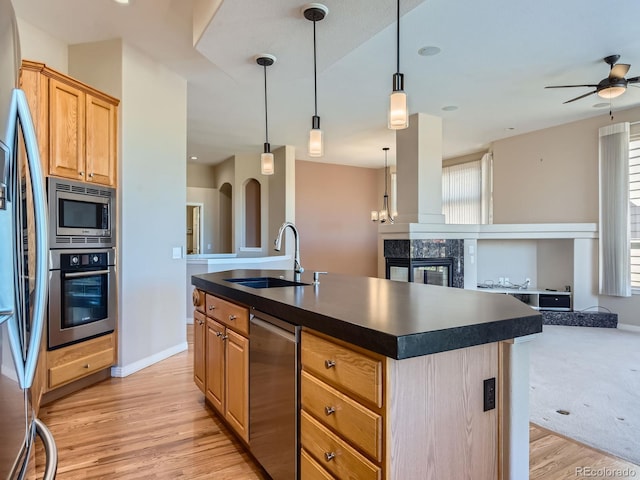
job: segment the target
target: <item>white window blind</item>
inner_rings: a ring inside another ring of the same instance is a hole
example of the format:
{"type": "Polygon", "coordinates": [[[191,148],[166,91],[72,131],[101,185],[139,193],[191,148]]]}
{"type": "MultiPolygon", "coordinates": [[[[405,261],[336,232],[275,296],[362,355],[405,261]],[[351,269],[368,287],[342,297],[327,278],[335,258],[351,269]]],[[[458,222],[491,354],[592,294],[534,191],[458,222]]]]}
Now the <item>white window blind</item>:
{"type": "Polygon", "coordinates": [[[640,290],[640,123],[633,123],[630,127],[629,162],[629,184],[630,202],[629,206],[630,228],[631,238],[630,242],[631,268],[631,288],[640,290]]]}
{"type": "Polygon", "coordinates": [[[481,224],[492,223],[492,176],[491,172],[492,164],[492,154],[485,154],[482,159],[455,165],[442,167],[442,212],[445,216],[445,223],[450,224],[481,224]]]}

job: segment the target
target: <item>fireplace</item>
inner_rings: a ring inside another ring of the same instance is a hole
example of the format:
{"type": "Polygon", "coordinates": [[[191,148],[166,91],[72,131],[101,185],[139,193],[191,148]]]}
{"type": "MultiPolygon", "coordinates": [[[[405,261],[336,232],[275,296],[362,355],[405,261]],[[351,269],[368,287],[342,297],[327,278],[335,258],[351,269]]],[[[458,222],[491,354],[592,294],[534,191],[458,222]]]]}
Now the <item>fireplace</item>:
{"type": "Polygon", "coordinates": [[[386,279],[438,285],[460,288],[464,288],[464,241],[460,239],[406,240],[392,240],[384,239],[384,252],[386,268],[386,279]]]}
{"type": "Polygon", "coordinates": [[[452,287],[453,285],[453,258],[450,257],[446,258],[408,259],[386,258],[386,278],[394,280],[406,281],[452,287]]]}

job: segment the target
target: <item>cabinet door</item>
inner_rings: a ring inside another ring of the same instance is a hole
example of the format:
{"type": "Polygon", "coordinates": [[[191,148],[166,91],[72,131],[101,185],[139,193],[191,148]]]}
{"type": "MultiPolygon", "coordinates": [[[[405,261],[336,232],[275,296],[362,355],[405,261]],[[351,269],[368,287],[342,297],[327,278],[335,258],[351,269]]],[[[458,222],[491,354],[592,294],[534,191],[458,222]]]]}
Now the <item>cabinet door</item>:
{"type": "Polygon", "coordinates": [[[248,389],[249,359],[249,340],[227,328],[226,333],[227,337],[226,344],[227,353],[226,364],[226,374],[227,400],[225,412],[225,417],[229,423],[244,440],[248,442],[249,438],[248,411],[249,406],[248,389]]]}
{"type": "Polygon", "coordinates": [[[116,124],[116,107],[112,104],[88,94],[86,98],[86,181],[112,186],[115,185],[116,167],[116,137],[117,133],[116,124]]]}
{"type": "Polygon", "coordinates": [[[201,313],[195,310],[194,315],[194,381],[200,390],[205,394],[205,354],[206,328],[206,317],[201,313]]]}
{"type": "Polygon", "coordinates": [[[206,369],[205,396],[210,402],[220,413],[224,414],[225,410],[225,343],[224,338],[225,326],[208,317],[206,324],[206,369]]]}
{"type": "Polygon", "coordinates": [[[49,174],[81,181],[85,180],[84,162],[85,94],[80,89],[52,78],[49,81],[49,125],[50,141],[49,174]]]}

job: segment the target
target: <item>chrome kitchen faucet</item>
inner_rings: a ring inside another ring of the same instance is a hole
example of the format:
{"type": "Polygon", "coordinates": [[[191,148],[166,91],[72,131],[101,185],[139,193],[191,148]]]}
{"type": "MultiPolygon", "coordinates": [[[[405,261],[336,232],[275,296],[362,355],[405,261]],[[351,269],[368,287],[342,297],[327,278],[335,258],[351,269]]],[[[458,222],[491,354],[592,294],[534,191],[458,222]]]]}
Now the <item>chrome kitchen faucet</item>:
{"type": "Polygon", "coordinates": [[[294,235],[295,242],[294,263],[294,270],[296,281],[298,281],[300,275],[304,270],[300,263],[299,246],[299,237],[297,229],[293,223],[289,222],[284,222],[279,229],[277,236],[274,242],[274,247],[275,251],[280,251],[283,234],[287,227],[291,228],[294,235]]]}

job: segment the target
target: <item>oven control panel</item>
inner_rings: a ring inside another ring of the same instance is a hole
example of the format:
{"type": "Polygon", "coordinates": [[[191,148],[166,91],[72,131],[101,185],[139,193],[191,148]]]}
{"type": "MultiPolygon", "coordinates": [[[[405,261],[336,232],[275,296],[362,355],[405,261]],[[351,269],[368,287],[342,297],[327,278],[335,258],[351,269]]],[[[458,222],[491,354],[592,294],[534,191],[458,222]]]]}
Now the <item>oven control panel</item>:
{"type": "Polygon", "coordinates": [[[97,267],[104,267],[108,266],[108,254],[105,252],[95,252],[91,253],[78,253],[60,254],[60,269],[65,270],[78,268],[97,267]]]}

